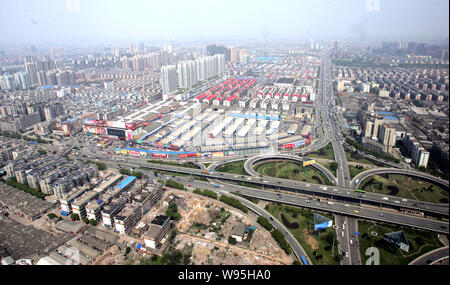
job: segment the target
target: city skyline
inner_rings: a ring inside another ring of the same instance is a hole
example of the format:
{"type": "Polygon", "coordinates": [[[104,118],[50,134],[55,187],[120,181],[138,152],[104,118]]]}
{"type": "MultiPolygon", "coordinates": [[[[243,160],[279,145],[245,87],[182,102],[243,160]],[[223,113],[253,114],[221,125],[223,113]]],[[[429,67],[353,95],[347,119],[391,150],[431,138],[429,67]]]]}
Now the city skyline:
{"type": "Polygon", "coordinates": [[[191,40],[229,38],[249,38],[268,40],[279,38],[302,40],[325,40],[378,41],[387,40],[448,42],[448,2],[440,0],[430,1],[417,0],[413,1],[351,0],[342,5],[341,1],[322,1],[318,3],[310,1],[255,1],[251,0],[240,2],[232,0],[227,2],[214,0],[184,1],[173,0],[162,3],[150,1],[99,1],[65,0],[55,1],[47,0],[38,2],[25,0],[4,3],[0,19],[1,26],[10,27],[4,31],[1,42],[28,43],[84,41],[94,42],[112,40],[171,41],[190,39],[191,40]]]}

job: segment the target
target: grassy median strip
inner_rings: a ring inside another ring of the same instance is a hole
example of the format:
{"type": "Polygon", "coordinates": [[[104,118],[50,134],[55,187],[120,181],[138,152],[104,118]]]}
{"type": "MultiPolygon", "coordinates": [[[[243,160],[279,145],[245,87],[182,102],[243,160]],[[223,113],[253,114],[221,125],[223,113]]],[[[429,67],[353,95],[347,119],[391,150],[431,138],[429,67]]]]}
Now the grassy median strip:
{"type": "MultiPolygon", "coordinates": [[[[294,207],[277,205],[272,203],[267,205],[265,209],[286,226],[309,256],[313,264],[324,265],[335,265],[339,264],[342,257],[339,252],[338,247],[338,242],[336,238],[336,234],[334,228],[329,228],[321,230],[320,237],[315,230],[314,232],[313,211],[294,207]]],[[[329,218],[333,219],[329,214],[320,212],[320,214],[329,218]]]]}
{"type": "Polygon", "coordinates": [[[387,195],[395,196],[402,198],[414,199],[427,202],[438,203],[448,203],[448,191],[439,186],[427,181],[405,175],[395,174],[381,174],[379,175],[375,175],[368,177],[361,182],[359,189],[371,192],[374,192],[387,195]]]}
{"type": "Polygon", "coordinates": [[[332,185],[332,184],[323,173],[314,168],[310,166],[303,166],[298,163],[295,163],[287,161],[282,161],[280,162],[277,161],[273,162],[269,162],[258,165],[255,170],[259,173],[269,176],[277,178],[287,179],[320,184],[332,185]]]}
{"type": "Polygon", "coordinates": [[[235,161],[237,162],[232,162],[221,165],[215,168],[216,171],[242,175],[246,175],[244,168],[245,161],[235,161]]]}

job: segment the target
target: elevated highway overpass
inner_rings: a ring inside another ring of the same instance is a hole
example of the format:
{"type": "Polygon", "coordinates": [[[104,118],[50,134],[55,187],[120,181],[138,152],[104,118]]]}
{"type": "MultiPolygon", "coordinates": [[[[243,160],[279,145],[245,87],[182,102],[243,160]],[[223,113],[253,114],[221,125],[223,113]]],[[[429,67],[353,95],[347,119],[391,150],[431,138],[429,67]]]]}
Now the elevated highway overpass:
{"type": "Polygon", "coordinates": [[[376,168],[378,169],[373,169],[362,172],[357,175],[353,178],[351,182],[351,186],[353,189],[357,189],[362,181],[368,177],[373,175],[384,174],[396,174],[405,175],[422,179],[432,182],[448,190],[449,188],[449,181],[445,180],[429,174],[422,172],[411,170],[406,169],[390,168],[376,168]]]}
{"type": "MultiPolygon", "coordinates": [[[[365,204],[377,207],[384,207],[398,210],[405,208],[424,212],[426,216],[441,217],[448,217],[449,209],[448,205],[427,203],[409,199],[402,199],[399,203],[395,203],[394,199],[390,199],[386,201],[381,198],[384,196],[376,193],[367,193],[363,197],[352,189],[334,186],[326,186],[318,184],[301,182],[264,176],[262,177],[254,177],[220,172],[216,172],[205,174],[205,170],[153,163],[148,163],[135,161],[131,164],[125,161],[119,163],[133,167],[145,167],[151,169],[179,173],[207,178],[217,179],[246,185],[251,184],[264,189],[283,190],[308,195],[322,197],[333,200],[359,204],[365,204]]],[[[101,159],[110,163],[115,161],[101,159]]]]}

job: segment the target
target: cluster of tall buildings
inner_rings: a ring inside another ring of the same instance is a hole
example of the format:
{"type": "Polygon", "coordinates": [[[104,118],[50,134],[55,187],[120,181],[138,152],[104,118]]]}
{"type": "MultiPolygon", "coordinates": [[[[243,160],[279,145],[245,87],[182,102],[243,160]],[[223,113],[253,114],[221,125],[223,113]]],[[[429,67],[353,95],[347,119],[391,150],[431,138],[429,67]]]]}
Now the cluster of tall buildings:
{"type": "Polygon", "coordinates": [[[163,50],[159,53],[155,52],[147,54],[139,54],[132,57],[123,56],[121,59],[122,69],[130,69],[134,71],[142,71],[149,68],[155,69],[159,69],[163,66],[173,64],[174,60],[173,53],[163,50]]]}
{"type": "Polygon", "coordinates": [[[185,61],[178,63],[177,71],[178,73],[178,87],[183,88],[189,88],[201,81],[207,80],[209,78],[216,76],[222,75],[225,71],[225,56],[222,54],[217,54],[217,55],[198,58],[197,60],[193,61],[185,61]]]}
{"type": "Polygon", "coordinates": [[[61,59],[53,59],[45,58],[41,60],[35,60],[34,58],[30,58],[26,57],[25,60],[25,71],[29,76],[31,85],[57,85],[62,86],[73,85],[75,81],[75,77],[73,72],[69,69],[64,70],[64,65],[61,59]]]}
{"type": "Polygon", "coordinates": [[[382,118],[375,118],[373,121],[369,120],[365,121],[364,132],[363,144],[368,148],[375,151],[388,154],[392,153],[393,148],[396,143],[396,130],[391,123],[386,120],[382,118]]]}
{"type": "Polygon", "coordinates": [[[216,76],[221,76],[225,71],[225,56],[222,54],[218,54],[213,56],[208,56],[199,58],[193,61],[188,61],[180,62],[177,66],[173,65],[163,66],[161,69],[161,78],[162,92],[163,96],[168,94],[178,88],[189,88],[200,82],[216,76]]]}
{"type": "Polygon", "coordinates": [[[0,76],[0,89],[3,90],[25,90],[31,87],[31,82],[30,77],[28,73],[23,71],[19,71],[19,72],[14,73],[14,75],[6,74],[0,76]]]}
{"type": "Polygon", "coordinates": [[[231,47],[230,50],[230,57],[231,55],[230,61],[233,62],[238,62],[245,63],[247,60],[248,62],[248,57],[247,50],[234,47],[231,47]]]}

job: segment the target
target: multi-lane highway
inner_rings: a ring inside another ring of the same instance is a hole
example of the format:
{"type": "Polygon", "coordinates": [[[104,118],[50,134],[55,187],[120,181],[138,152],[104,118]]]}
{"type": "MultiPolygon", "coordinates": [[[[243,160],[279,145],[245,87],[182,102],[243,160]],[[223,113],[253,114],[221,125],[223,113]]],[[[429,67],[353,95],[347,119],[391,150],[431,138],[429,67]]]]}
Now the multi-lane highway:
{"type": "Polygon", "coordinates": [[[448,260],[449,256],[449,248],[450,247],[446,246],[429,252],[417,258],[410,263],[410,265],[432,265],[437,262],[441,260],[446,259],[448,260]]]}
{"type": "MultiPolygon", "coordinates": [[[[342,145],[343,141],[343,137],[340,129],[344,129],[346,125],[341,125],[341,128],[332,127],[332,122],[338,124],[333,88],[331,84],[331,64],[328,58],[328,51],[325,50],[322,54],[322,68],[321,79],[323,91],[320,102],[323,104],[323,110],[322,117],[325,122],[324,125],[329,127],[325,129],[325,134],[327,139],[331,140],[334,155],[334,159],[337,163],[338,167],[336,171],[337,177],[336,185],[344,188],[348,188],[350,184],[350,176],[345,151],[342,145]]],[[[336,219],[335,224],[337,237],[339,241],[339,249],[343,256],[342,264],[346,265],[355,264],[360,264],[360,258],[359,245],[355,239],[354,234],[350,230],[357,228],[357,219],[351,218],[346,216],[336,215],[336,219]]]]}
{"type": "MultiPolygon", "coordinates": [[[[427,219],[419,217],[403,214],[396,211],[391,211],[377,208],[365,207],[349,203],[333,201],[329,201],[322,199],[295,195],[246,187],[235,185],[224,184],[236,191],[246,191],[245,195],[266,200],[325,211],[340,214],[398,224],[420,228],[443,233],[448,233],[448,222],[431,219],[427,219]]],[[[253,177],[236,175],[225,173],[202,174],[202,170],[185,168],[176,166],[146,163],[141,164],[137,163],[116,162],[112,160],[103,159],[98,161],[117,167],[120,164],[129,167],[134,167],[145,166],[151,169],[182,173],[192,175],[217,179],[240,182],[251,182],[252,178],[259,185],[272,185],[268,182],[262,181],[253,177]]]]}
{"type": "MultiPolygon", "coordinates": [[[[386,200],[383,199],[384,196],[376,193],[366,193],[364,198],[351,189],[334,186],[326,186],[318,184],[301,182],[285,179],[275,178],[266,176],[260,177],[252,177],[245,175],[239,175],[221,172],[216,172],[208,174],[203,173],[204,170],[188,168],[170,165],[166,165],[154,163],[145,163],[137,159],[132,162],[131,167],[145,167],[157,170],[167,171],[199,176],[207,178],[212,178],[235,182],[251,183],[266,189],[270,188],[274,189],[283,190],[310,195],[326,197],[330,199],[337,200],[348,201],[354,203],[370,204],[377,207],[383,207],[395,209],[406,208],[424,212],[448,217],[449,210],[448,205],[425,203],[410,199],[386,200]]],[[[130,160],[120,159],[117,161],[123,164],[130,160]]]]}

